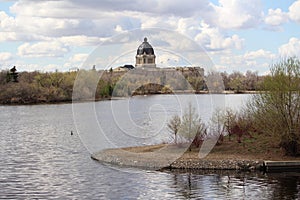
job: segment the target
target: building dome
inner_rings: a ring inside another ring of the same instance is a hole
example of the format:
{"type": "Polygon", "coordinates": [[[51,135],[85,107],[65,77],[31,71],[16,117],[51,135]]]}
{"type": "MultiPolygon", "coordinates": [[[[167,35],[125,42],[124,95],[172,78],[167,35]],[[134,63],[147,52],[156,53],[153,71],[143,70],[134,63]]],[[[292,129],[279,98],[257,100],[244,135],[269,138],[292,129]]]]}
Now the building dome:
{"type": "Polygon", "coordinates": [[[135,67],[138,68],[146,69],[147,68],[154,68],[156,67],[155,60],[156,56],[155,56],[153,47],[147,42],[147,38],[145,36],[144,41],[138,48],[137,51],[136,59],[136,63],[135,67]]]}
{"type": "Polygon", "coordinates": [[[154,55],[154,50],[152,46],[147,42],[147,38],[145,36],[144,41],[138,48],[137,51],[137,55],[143,55],[144,53],[148,55],[154,55]]]}

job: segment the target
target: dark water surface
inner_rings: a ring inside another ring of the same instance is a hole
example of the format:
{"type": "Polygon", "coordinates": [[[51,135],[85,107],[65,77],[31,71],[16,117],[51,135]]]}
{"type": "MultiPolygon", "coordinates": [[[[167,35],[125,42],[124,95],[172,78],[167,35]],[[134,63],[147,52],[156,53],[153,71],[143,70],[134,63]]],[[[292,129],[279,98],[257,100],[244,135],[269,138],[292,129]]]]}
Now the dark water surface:
{"type": "MultiPolygon", "coordinates": [[[[296,173],[263,174],[259,173],[237,173],[225,171],[221,172],[181,171],[149,171],[137,169],[118,168],[104,165],[90,159],[90,154],[83,145],[77,132],[74,124],[71,104],[55,105],[13,106],[0,106],[0,129],[1,133],[0,148],[0,199],[298,199],[300,194],[300,174],[296,173]],[[75,132],[72,136],[71,131],[75,132]]],[[[232,106],[238,106],[240,101],[247,98],[243,95],[239,96],[226,96],[231,100],[227,102],[232,106]]],[[[131,103],[147,103],[149,97],[133,99],[131,103]]],[[[169,97],[155,96],[155,101],[166,101],[169,97]]],[[[108,102],[97,102],[96,107],[104,105],[108,102]]],[[[138,117],[143,124],[143,114],[138,117]]],[[[122,105],[122,99],[118,102],[122,105]]]]}

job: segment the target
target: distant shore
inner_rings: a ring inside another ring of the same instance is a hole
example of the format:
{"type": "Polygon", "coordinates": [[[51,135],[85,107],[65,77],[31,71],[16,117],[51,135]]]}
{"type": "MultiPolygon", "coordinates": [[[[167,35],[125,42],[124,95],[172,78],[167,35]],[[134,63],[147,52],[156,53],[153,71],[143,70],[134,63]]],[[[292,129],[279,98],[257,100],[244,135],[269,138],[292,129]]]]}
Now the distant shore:
{"type": "MultiPolygon", "coordinates": [[[[55,104],[74,103],[90,102],[99,101],[114,100],[118,98],[116,97],[106,97],[104,98],[91,99],[75,100],[70,99],[66,100],[53,100],[49,101],[45,99],[36,99],[28,101],[25,101],[21,99],[18,99],[14,98],[6,101],[0,102],[0,105],[4,106],[5,105],[36,105],[55,104]]],[[[132,96],[152,95],[163,95],[182,94],[195,94],[199,95],[204,94],[254,94],[260,92],[258,91],[241,91],[237,93],[238,92],[232,91],[225,91],[221,93],[211,93],[208,91],[174,91],[174,93],[160,93],[162,92],[152,93],[135,94],[132,96]]]]}

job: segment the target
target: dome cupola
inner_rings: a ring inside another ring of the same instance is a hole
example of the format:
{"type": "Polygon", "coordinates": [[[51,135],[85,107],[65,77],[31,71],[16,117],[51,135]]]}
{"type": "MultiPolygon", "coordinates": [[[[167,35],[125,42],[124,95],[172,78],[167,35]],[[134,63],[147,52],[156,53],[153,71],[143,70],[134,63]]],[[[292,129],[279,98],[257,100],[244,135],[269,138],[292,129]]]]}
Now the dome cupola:
{"type": "Polygon", "coordinates": [[[138,48],[137,51],[137,55],[141,55],[145,54],[150,55],[154,55],[154,51],[152,46],[148,43],[147,39],[145,36],[144,41],[138,48]]]}
{"type": "Polygon", "coordinates": [[[156,67],[155,60],[156,56],[155,56],[153,47],[149,44],[146,37],[145,36],[143,43],[139,45],[138,50],[137,48],[136,61],[136,65],[134,65],[138,68],[154,68],[156,67]]]}

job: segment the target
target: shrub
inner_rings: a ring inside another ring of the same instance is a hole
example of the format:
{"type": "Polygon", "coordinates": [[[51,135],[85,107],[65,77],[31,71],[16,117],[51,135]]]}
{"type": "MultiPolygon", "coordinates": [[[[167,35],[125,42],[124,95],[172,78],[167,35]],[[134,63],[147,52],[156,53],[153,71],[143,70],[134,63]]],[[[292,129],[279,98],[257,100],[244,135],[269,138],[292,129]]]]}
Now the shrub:
{"type": "Polygon", "coordinates": [[[265,78],[263,85],[265,92],[255,95],[249,105],[249,111],[254,118],[256,123],[261,131],[265,134],[280,138],[279,145],[285,150],[287,155],[295,156],[300,154],[300,97],[300,61],[296,58],[289,58],[277,64],[276,64],[271,67],[271,75],[265,78]]]}

